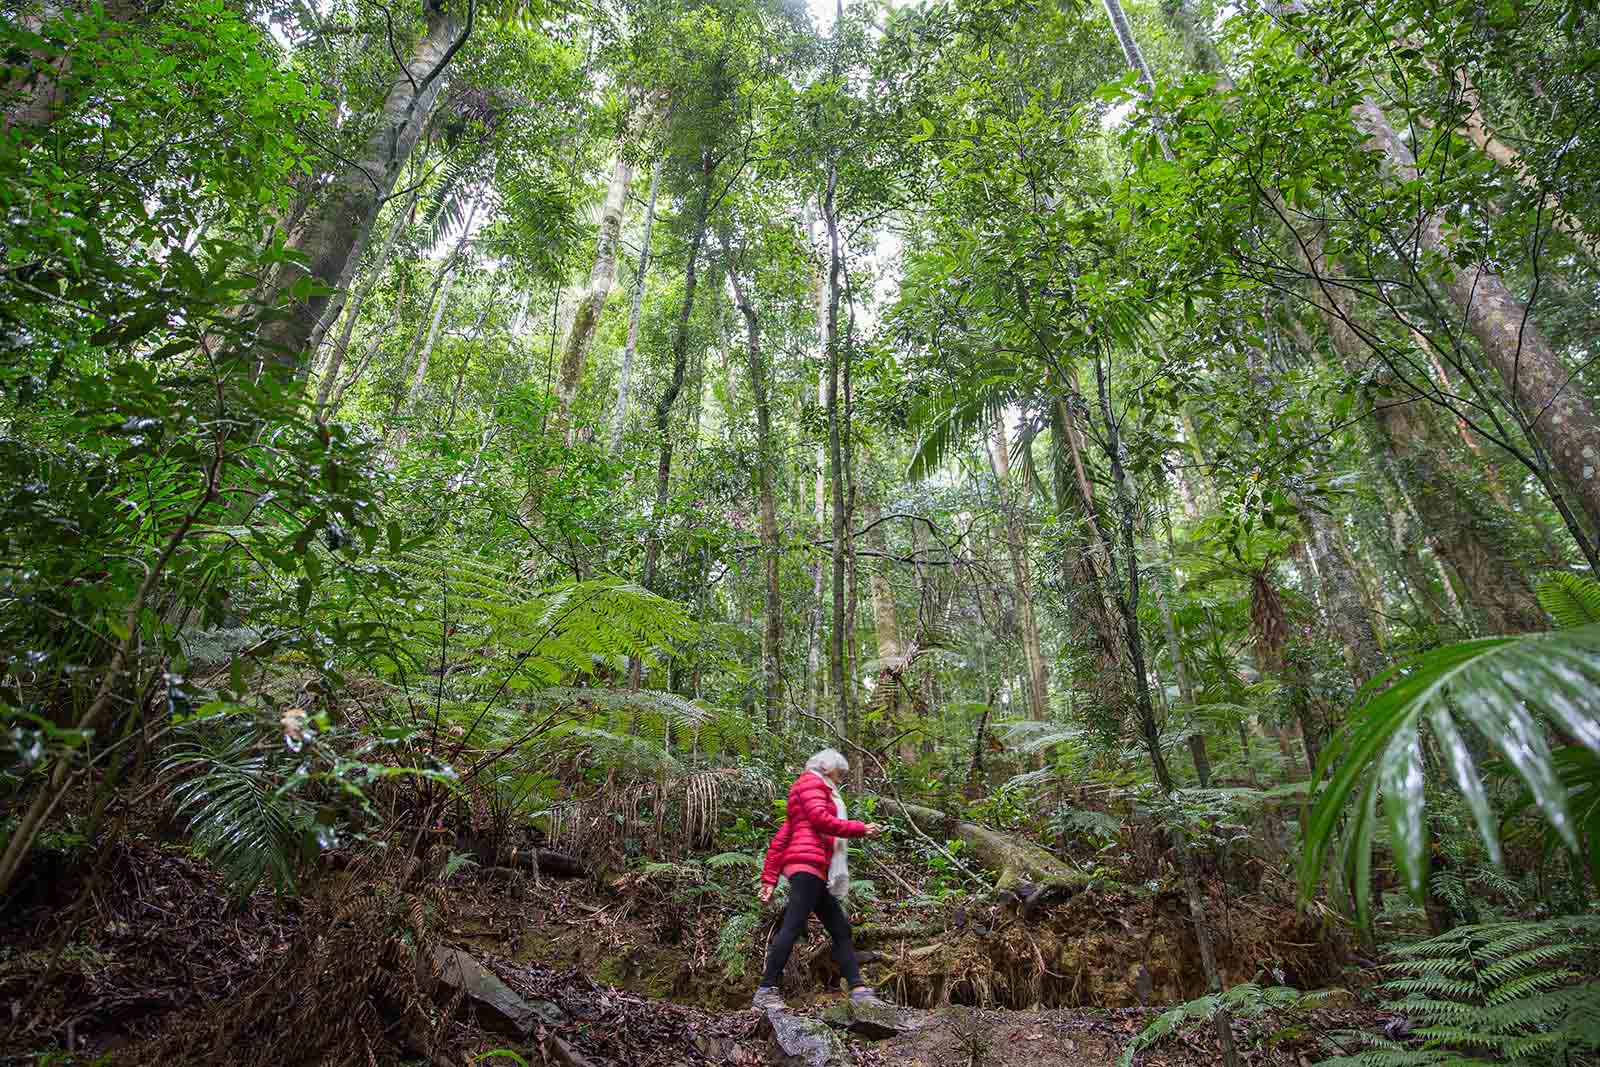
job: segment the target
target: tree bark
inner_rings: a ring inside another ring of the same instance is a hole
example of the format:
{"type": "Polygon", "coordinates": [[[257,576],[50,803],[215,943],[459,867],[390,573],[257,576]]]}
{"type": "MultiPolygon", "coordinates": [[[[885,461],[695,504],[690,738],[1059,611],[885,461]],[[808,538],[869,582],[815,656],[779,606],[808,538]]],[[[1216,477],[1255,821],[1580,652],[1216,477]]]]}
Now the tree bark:
{"type": "Polygon", "coordinates": [[[631,399],[633,365],[636,353],[644,290],[650,258],[651,238],[656,209],[662,162],[658,157],[653,168],[643,229],[639,262],[636,270],[630,308],[629,326],[619,375],[618,388],[610,432],[609,451],[615,453],[620,449],[631,399]]]}
{"type": "Polygon", "coordinates": [[[824,402],[828,425],[828,456],[832,487],[832,537],[831,584],[833,613],[830,634],[830,680],[833,698],[837,703],[837,724],[842,737],[852,737],[849,694],[846,684],[846,582],[847,524],[840,402],[840,351],[838,331],[839,281],[843,265],[835,199],[838,175],[836,165],[830,161],[821,212],[827,236],[828,250],[826,314],[823,325],[827,378],[824,402]]]}
{"type": "MultiPolygon", "coordinates": [[[[1577,533],[1587,539],[1591,554],[1600,536],[1600,417],[1544,334],[1531,319],[1528,308],[1510,290],[1501,276],[1482,263],[1455,269],[1446,266],[1446,290],[1489,361],[1505,383],[1522,426],[1572,491],[1588,521],[1577,533]]],[[[1368,99],[1351,110],[1357,126],[1383,154],[1396,177],[1409,183],[1419,179],[1414,158],[1376,103],[1368,99]]],[[[1422,221],[1420,237],[1425,249],[1448,257],[1452,248],[1445,236],[1442,212],[1422,221]]]]}
{"type": "Polygon", "coordinates": [[[762,653],[764,718],[770,730],[780,726],[779,701],[782,685],[781,662],[782,640],[782,604],[780,582],[781,548],[775,503],[774,472],[776,456],[773,439],[766,361],[761,348],[759,318],[731,264],[727,273],[734,301],[745,321],[747,334],[746,361],[757,424],[757,486],[759,501],[759,534],[761,546],[765,597],[762,653]]]}
{"type": "Polygon", "coordinates": [[[1017,591],[1019,618],[1028,684],[1027,688],[1030,718],[1041,722],[1049,717],[1048,672],[1043,655],[1037,620],[1031,570],[1022,508],[1010,477],[1008,440],[1002,417],[994,426],[992,436],[987,445],[991,467],[997,483],[1006,543],[1017,591]]]}
{"type": "Polygon", "coordinates": [[[575,304],[572,322],[563,343],[556,388],[558,407],[552,430],[557,435],[565,433],[571,444],[570,418],[587,357],[615,277],[622,224],[633,169],[625,154],[619,151],[600,219],[594,260],[586,289],[575,304]]]}
{"type": "MultiPolygon", "coordinates": [[[[345,358],[363,306],[381,280],[384,271],[401,235],[408,224],[421,192],[420,181],[413,189],[405,205],[401,208],[370,267],[369,273],[361,288],[344,309],[344,322],[339,339],[330,353],[319,383],[316,400],[319,413],[326,407],[345,358]]],[[[322,335],[338,319],[339,309],[330,302],[329,309],[309,344],[314,356],[322,335]]]]}
{"type": "MultiPolygon", "coordinates": [[[[654,410],[654,426],[658,441],[658,466],[650,532],[646,541],[641,583],[647,591],[654,591],[662,541],[661,528],[669,502],[670,479],[674,450],[670,431],[673,408],[685,382],[688,365],[689,329],[699,277],[698,268],[707,228],[711,187],[716,161],[708,149],[701,152],[701,175],[685,271],[684,294],[674,330],[672,345],[673,371],[667,387],[657,401],[654,410]]],[[[635,657],[630,663],[629,678],[630,688],[637,689],[641,681],[642,662],[635,657]]]]}
{"type": "Polygon", "coordinates": [[[307,356],[307,344],[329,300],[330,293],[348,280],[348,270],[368,241],[376,216],[395,185],[445,85],[445,68],[471,30],[475,7],[469,0],[465,23],[456,16],[456,4],[444,10],[430,4],[426,31],[412,50],[403,74],[393,82],[367,141],[335,169],[318,209],[291,235],[287,246],[305,258],[307,265],[286,264],[273,279],[276,296],[289,302],[288,314],[265,325],[260,336],[261,364],[291,374],[307,356]],[[306,277],[330,292],[294,297],[293,288],[306,277]]]}

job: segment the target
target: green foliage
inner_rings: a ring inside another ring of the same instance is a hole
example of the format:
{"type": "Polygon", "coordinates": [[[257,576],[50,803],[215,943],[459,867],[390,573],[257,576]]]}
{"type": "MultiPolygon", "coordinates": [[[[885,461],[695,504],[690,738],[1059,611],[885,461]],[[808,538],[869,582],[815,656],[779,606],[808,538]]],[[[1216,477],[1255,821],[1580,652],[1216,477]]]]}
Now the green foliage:
{"type": "Polygon", "coordinates": [[[1507,1064],[1516,1067],[1556,1067],[1600,1048],[1600,982],[1583,980],[1592,974],[1600,922],[1590,918],[1533,923],[1513,922],[1459,927],[1439,936],[1394,950],[1385,966],[1386,1008],[1413,1020],[1416,1025],[1406,1042],[1364,1033],[1347,1036],[1371,1047],[1359,1054],[1322,1061],[1321,1067],[1407,1067],[1426,1064],[1474,1065],[1507,1064]]]}
{"type": "Polygon", "coordinates": [[[1326,998],[1327,992],[1304,993],[1288,987],[1263,987],[1253,983],[1240,983],[1219,994],[1210,994],[1178,1005],[1162,1013],[1128,1043],[1118,1063],[1123,1067],[1132,1067],[1139,1052],[1151,1048],[1177,1029],[1196,1022],[1209,1022],[1220,1011],[1226,1011],[1232,1016],[1246,1018],[1271,1013],[1292,1013],[1309,1011],[1326,998]]]}
{"type": "Polygon", "coordinates": [[[730,916],[721,926],[718,933],[716,957],[723,966],[725,975],[731,979],[741,979],[747,970],[746,958],[752,935],[762,922],[763,917],[759,911],[743,911],[730,916]]]}
{"type": "Polygon", "coordinates": [[[1546,576],[1539,581],[1536,591],[1540,604],[1554,619],[1558,628],[1571,628],[1600,623],[1600,582],[1592,576],[1560,571],[1546,576]]]}
{"type": "MultiPolygon", "coordinates": [[[[1494,747],[1525,784],[1542,815],[1567,848],[1578,847],[1578,834],[1568,797],[1535,709],[1546,715],[1591,752],[1600,752],[1600,721],[1592,707],[1592,694],[1600,683],[1600,623],[1552,633],[1462,642],[1428,652],[1390,673],[1394,682],[1368,699],[1332,739],[1322,757],[1318,777],[1326,782],[1316,795],[1306,829],[1306,848],[1300,871],[1302,891],[1309,896],[1319,882],[1346,808],[1355,805],[1338,847],[1348,886],[1367,886],[1381,797],[1397,862],[1407,889],[1419,899],[1427,874],[1421,731],[1429,726],[1454,784],[1462,792],[1490,856],[1499,861],[1499,839],[1487,792],[1462,729],[1469,726],[1494,747]]],[[[1368,921],[1368,894],[1357,891],[1355,903],[1363,922],[1368,921]]]]}
{"type": "Polygon", "coordinates": [[[288,782],[295,758],[275,736],[266,735],[247,719],[220,722],[213,720],[185,731],[185,737],[170,748],[162,760],[162,772],[178,779],[170,792],[176,814],[185,820],[194,849],[217,865],[236,892],[246,896],[265,879],[280,893],[293,889],[296,869],[307,856],[306,843],[318,824],[318,807],[288,782]]]}

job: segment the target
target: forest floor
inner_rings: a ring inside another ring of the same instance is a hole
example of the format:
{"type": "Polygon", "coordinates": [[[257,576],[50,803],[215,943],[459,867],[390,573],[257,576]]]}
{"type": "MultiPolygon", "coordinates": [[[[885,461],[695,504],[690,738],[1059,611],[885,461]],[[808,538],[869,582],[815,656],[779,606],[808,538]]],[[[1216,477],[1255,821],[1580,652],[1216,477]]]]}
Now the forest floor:
{"type": "MultiPolygon", "coordinates": [[[[89,857],[44,851],[0,924],[0,1064],[475,1064],[497,1049],[511,1049],[526,1062],[654,1067],[684,1064],[803,1063],[775,1055],[771,1022],[746,1009],[764,926],[741,956],[718,955],[718,910],[631,876],[605,883],[470,870],[420,895],[348,872],[304,898],[229,898],[213,870],[170,845],[130,836],[89,857]],[[440,992],[411,961],[456,950],[536,1012],[520,1027],[440,992]]],[[[940,931],[919,930],[914,942],[867,942],[867,977],[900,1003],[929,1006],[913,1031],[879,1043],[850,1035],[833,1063],[875,1067],[1021,1067],[1036,1064],[1110,1064],[1162,1008],[1197,994],[1183,922],[1162,894],[1086,892],[1046,916],[1024,919],[999,908],[945,913],[940,931]]],[[[1241,900],[1239,918],[1222,951],[1229,980],[1316,987],[1338,984],[1349,976],[1289,911],[1241,900]],[[1283,978],[1263,974],[1272,967],[1300,970],[1283,978]]],[[[1246,1064],[1300,1067],[1333,1050],[1322,1038],[1339,1030],[1380,1028],[1388,1020],[1345,994],[1311,1007],[1266,1012],[1234,1022],[1246,1064]]],[[[799,947],[786,988],[794,1017],[814,1020],[837,999],[824,937],[799,947]]],[[[1209,1024],[1183,1023],[1136,1062],[1171,1067],[1220,1063],[1209,1024]]]]}

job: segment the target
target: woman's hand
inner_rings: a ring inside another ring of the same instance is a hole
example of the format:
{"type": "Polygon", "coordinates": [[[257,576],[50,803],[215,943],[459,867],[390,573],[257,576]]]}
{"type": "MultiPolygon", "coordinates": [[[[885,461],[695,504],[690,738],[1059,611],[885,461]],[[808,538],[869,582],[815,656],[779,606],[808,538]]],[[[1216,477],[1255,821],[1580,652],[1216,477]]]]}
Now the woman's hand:
{"type": "Polygon", "coordinates": [[[884,828],[881,824],[873,823],[868,823],[866,826],[866,836],[877,836],[883,832],[884,828]]]}
{"type": "Polygon", "coordinates": [[[774,892],[774,886],[764,884],[759,894],[760,901],[764,904],[770,903],[774,892]]]}

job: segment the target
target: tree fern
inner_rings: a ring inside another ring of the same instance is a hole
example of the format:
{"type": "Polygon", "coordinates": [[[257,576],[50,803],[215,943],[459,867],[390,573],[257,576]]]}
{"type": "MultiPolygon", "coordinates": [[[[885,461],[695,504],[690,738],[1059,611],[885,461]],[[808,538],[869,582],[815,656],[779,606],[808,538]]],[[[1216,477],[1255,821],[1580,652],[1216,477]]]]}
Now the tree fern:
{"type": "Polygon", "coordinates": [[[1358,1053],[1323,1061],[1322,1067],[1407,1067],[1414,1064],[1504,1064],[1513,1067],[1552,1067],[1578,1062],[1572,1057],[1600,1049],[1600,983],[1582,981],[1593,965],[1594,939],[1600,932],[1600,919],[1582,918],[1541,922],[1518,922],[1463,926],[1433,938],[1394,950],[1383,969],[1390,977],[1381,987],[1389,998],[1385,1006],[1417,1024],[1405,1043],[1360,1032],[1344,1036],[1368,1047],[1358,1053]]]}

